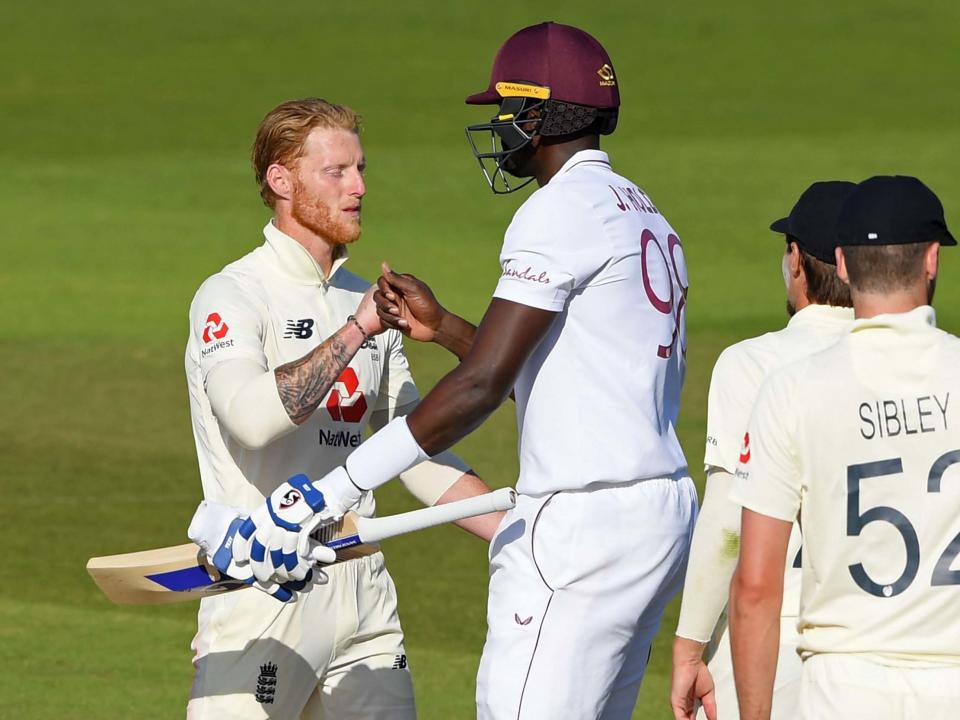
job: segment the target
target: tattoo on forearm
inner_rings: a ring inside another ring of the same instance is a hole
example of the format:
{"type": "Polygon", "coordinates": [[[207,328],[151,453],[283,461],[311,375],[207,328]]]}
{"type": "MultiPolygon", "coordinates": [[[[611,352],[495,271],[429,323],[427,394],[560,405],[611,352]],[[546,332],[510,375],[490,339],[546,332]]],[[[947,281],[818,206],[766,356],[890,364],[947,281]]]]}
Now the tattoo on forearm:
{"type": "Polygon", "coordinates": [[[280,397],[288,416],[295,424],[300,425],[312,414],[359,348],[359,343],[356,348],[351,348],[346,339],[346,330],[342,328],[312,351],[303,357],[277,367],[274,372],[280,397]]]}

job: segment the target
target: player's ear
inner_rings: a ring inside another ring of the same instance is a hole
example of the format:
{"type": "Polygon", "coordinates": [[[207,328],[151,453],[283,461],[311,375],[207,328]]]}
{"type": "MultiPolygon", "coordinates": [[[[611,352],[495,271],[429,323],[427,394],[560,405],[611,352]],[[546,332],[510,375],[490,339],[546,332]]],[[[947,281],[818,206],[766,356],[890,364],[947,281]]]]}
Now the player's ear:
{"type": "Polygon", "coordinates": [[[788,245],[787,264],[790,276],[794,278],[798,278],[801,272],[802,264],[801,252],[799,246],[796,242],[791,241],[788,245]]]}
{"type": "Polygon", "coordinates": [[[939,250],[940,246],[939,242],[931,242],[926,249],[924,253],[924,269],[926,279],[931,280],[936,278],[938,273],[939,250]]]}
{"type": "Polygon", "coordinates": [[[273,163],[267,169],[265,177],[269,186],[273,192],[278,198],[288,200],[292,197],[294,183],[291,171],[287,168],[277,163],[273,163]]]}
{"type": "Polygon", "coordinates": [[[835,250],[836,266],[837,270],[836,271],[837,275],[841,281],[848,285],[849,285],[849,278],[845,264],[845,257],[842,248],[838,247],[835,250]]]}

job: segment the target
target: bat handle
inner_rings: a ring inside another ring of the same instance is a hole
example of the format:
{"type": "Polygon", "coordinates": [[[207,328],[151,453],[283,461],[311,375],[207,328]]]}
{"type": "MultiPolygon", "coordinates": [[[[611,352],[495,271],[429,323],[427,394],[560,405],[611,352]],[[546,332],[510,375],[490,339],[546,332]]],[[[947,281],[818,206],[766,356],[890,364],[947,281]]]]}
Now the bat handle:
{"type": "MultiPolygon", "coordinates": [[[[339,551],[359,544],[371,543],[394,536],[474,516],[513,508],[516,503],[516,492],[511,488],[503,488],[495,491],[458,501],[382,518],[357,518],[357,534],[339,538],[325,545],[339,551]]],[[[310,542],[316,542],[309,536],[320,524],[320,520],[315,516],[303,526],[298,542],[298,552],[302,557],[312,556],[316,562],[310,542]]]]}
{"type": "Polygon", "coordinates": [[[511,509],[516,506],[516,491],[512,488],[501,488],[490,493],[493,509],[495,511],[503,511],[511,509]]]}
{"type": "Polygon", "coordinates": [[[363,543],[374,542],[397,535],[492,512],[514,508],[516,501],[516,492],[511,488],[504,488],[469,498],[419,510],[381,518],[359,518],[358,523],[358,533],[363,543]]]}

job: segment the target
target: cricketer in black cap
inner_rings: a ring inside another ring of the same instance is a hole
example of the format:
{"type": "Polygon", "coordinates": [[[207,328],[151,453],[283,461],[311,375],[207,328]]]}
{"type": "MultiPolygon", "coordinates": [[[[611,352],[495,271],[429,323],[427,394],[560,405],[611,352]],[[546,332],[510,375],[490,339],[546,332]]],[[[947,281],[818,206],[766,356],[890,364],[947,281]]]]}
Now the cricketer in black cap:
{"type": "MultiPolygon", "coordinates": [[[[741,507],[728,498],[739,461],[749,460],[750,437],[745,437],[751,409],[764,381],[776,371],[830,345],[848,332],[854,320],[849,287],[837,277],[835,263],[836,221],[844,201],[857,186],[852,181],[815,182],[802,193],[788,216],[772,223],[770,228],[786,237],[782,266],[790,321],[784,328],[738,342],[723,350],[712,371],[707,404],[707,440],[704,457],[707,479],[687,566],[684,592],[674,643],[670,701],[676,718],[736,717],[738,705],[730,668],[731,656],[724,638],[729,638],[723,617],[738,556],[723,552],[731,537],[740,538],[741,507]],[[720,638],[717,651],[704,658],[709,639],[720,638]],[[699,714],[694,710],[697,699],[703,704],[699,714]]],[[[791,619],[784,624],[779,640],[779,663],[773,683],[772,717],[794,717],[795,698],[802,671],[796,648],[798,634],[791,619]]],[[[784,620],[798,612],[801,569],[795,562],[801,541],[796,533],[789,552],[792,568],[779,580],[787,586],[783,612],[784,620]]]]}
{"type": "Polygon", "coordinates": [[[742,457],[729,498],[742,506],[738,567],[730,584],[728,615],[740,718],[771,717],[785,558],[794,518],[802,517],[804,538],[797,649],[804,659],[799,692],[790,717],[955,720],[960,699],[960,616],[957,612],[957,521],[960,501],[942,485],[958,463],[957,430],[960,425],[960,339],[938,328],[930,301],[941,245],[957,244],[947,228],[939,199],[915,177],[887,177],[866,179],[849,195],[838,217],[837,274],[850,284],[855,319],[850,330],[831,346],[768,376],[752,407],[747,458],[742,457]],[[872,530],[876,521],[889,524],[898,532],[872,530]]]}
{"type": "Polygon", "coordinates": [[[789,215],[772,223],[770,229],[786,236],[786,246],[782,268],[787,294],[787,311],[791,317],[807,302],[838,307],[851,307],[849,288],[836,276],[835,259],[837,219],[844,202],[858,185],[847,181],[822,181],[814,183],[802,193],[789,215]]]}
{"type": "Polygon", "coordinates": [[[904,312],[932,301],[938,267],[939,247],[958,244],[946,225],[942,204],[935,194],[917,178],[908,176],[875,176],[861,182],[844,203],[837,222],[837,253],[838,275],[851,286],[857,317],[870,317],[869,295],[884,295],[883,312],[904,312]]]}

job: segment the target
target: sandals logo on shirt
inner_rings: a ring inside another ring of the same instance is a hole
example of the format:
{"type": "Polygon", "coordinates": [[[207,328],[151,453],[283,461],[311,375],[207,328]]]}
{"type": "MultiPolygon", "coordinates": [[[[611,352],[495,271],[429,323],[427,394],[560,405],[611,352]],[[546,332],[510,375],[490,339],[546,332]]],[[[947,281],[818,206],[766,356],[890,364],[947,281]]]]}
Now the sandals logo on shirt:
{"type": "Polygon", "coordinates": [[[205,344],[212,343],[214,339],[221,340],[228,334],[229,327],[222,319],[218,312],[211,312],[206,319],[206,324],[202,334],[202,338],[205,344]]]}
{"type": "Polygon", "coordinates": [[[510,266],[510,261],[506,261],[503,266],[502,277],[528,281],[544,284],[550,284],[551,282],[549,275],[546,271],[537,272],[529,266],[522,270],[519,270],[510,266]]]}
{"type": "Polygon", "coordinates": [[[333,420],[340,422],[359,423],[367,411],[367,404],[359,382],[358,376],[353,368],[347,367],[338,378],[334,384],[326,403],[326,407],[333,420]]]}

